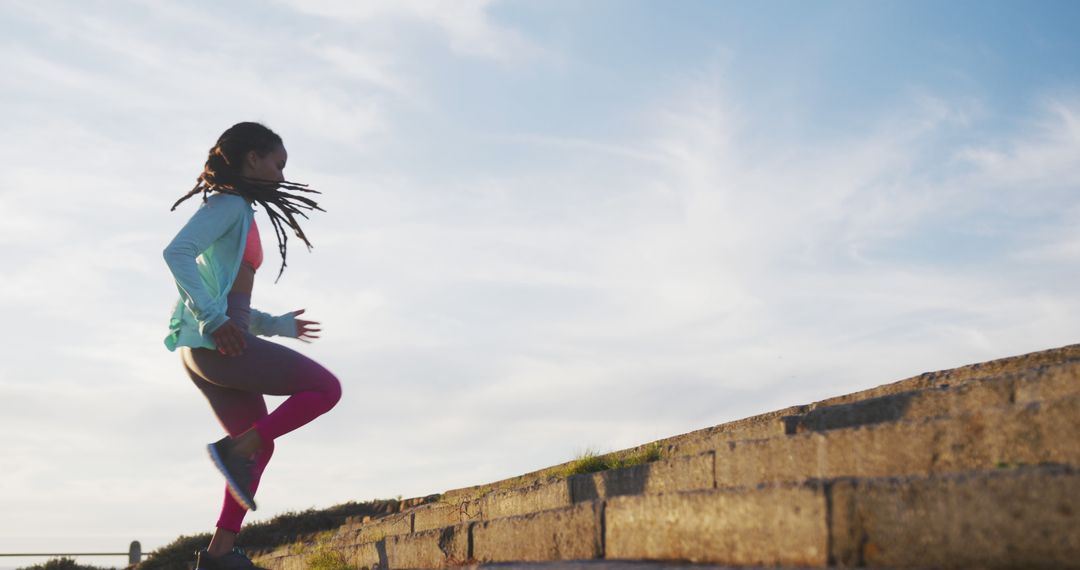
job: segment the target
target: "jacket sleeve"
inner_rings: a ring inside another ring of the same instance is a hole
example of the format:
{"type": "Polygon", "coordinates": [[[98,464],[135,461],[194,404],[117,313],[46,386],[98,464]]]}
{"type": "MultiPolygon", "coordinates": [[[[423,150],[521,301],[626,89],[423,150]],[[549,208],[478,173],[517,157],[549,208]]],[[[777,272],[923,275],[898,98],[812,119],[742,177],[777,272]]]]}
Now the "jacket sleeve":
{"type": "Polygon", "coordinates": [[[250,314],[249,331],[253,334],[261,336],[282,336],[296,338],[297,334],[295,319],[294,315],[290,312],[279,316],[274,316],[251,307],[250,314]]]}
{"type": "Polygon", "coordinates": [[[174,277],[183,302],[198,322],[200,334],[207,334],[215,330],[227,321],[228,317],[223,310],[213,308],[210,294],[203,282],[195,259],[236,223],[241,223],[243,212],[240,207],[245,201],[221,200],[210,200],[201,206],[166,247],[163,252],[164,259],[174,277]]]}

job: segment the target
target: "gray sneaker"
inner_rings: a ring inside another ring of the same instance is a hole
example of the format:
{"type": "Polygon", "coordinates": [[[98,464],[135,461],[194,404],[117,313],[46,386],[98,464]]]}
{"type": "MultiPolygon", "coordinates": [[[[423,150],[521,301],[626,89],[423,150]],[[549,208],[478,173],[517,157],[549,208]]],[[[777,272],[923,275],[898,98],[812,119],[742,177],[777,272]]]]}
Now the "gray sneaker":
{"type": "Polygon", "coordinates": [[[233,453],[233,443],[230,437],[226,437],[207,446],[211,459],[224,476],[231,494],[238,503],[246,509],[254,511],[256,507],[251,491],[252,470],[255,462],[251,459],[239,456],[233,453]]]}
{"type": "Polygon", "coordinates": [[[264,568],[256,566],[253,563],[240,548],[233,548],[230,552],[218,557],[211,557],[205,549],[197,551],[196,570],[269,570],[264,568]]]}

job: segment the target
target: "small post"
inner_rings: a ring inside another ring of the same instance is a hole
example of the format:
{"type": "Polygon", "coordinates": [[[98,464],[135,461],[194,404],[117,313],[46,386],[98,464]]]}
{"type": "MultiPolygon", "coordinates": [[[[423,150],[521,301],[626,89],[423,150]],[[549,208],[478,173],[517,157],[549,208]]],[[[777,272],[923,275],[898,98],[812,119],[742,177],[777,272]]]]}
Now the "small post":
{"type": "Polygon", "coordinates": [[[139,564],[141,561],[142,552],[141,551],[141,545],[139,541],[134,541],[130,543],[129,554],[129,565],[139,564]]]}

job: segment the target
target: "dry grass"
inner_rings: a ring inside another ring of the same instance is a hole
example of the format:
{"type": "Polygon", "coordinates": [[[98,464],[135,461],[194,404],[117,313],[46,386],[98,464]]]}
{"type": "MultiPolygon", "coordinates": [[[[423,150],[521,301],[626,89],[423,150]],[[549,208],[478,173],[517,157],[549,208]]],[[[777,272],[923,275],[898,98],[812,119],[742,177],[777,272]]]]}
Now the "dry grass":
{"type": "MultiPolygon", "coordinates": [[[[309,567],[318,570],[353,570],[340,555],[320,547],[348,518],[367,516],[377,518],[403,511],[400,498],[359,503],[351,502],[321,510],[310,509],[306,511],[284,513],[268,521],[245,526],[239,543],[249,551],[266,550],[289,544],[295,553],[309,552],[308,546],[316,547],[315,553],[309,554],[309,567]]],[[[663,457],[663,448],[655,443],[628,451],[603,454],[593,450],[587,450],[563,468],[551,468],[549,476],[564,478],[575,475],[628,467],[653,462],[663,457]]],[[[133,570],[168,570],[188,567],[194,560],[194,552],[209,545],[210,533],[189,536],[181,536],[172,543],[158,550],[133,570]]],[[[502,488],[514,487],[518,481],[509,480],[477,490],[476,495],[502,488]]],[[[80,567],[39,566],[28,570],[84,570],[80,567]]],[[[448,498],[432,495],[425,500],[449,502],[448,498]]],[[[457,503],[468,499],[458,496],[452,502],[457,503]]]]}
{"type": "MultiPolygon", "coordinates": [[[[401,507],[398,500],[378,500],[364,503],[350,502],[322,510],[311,509],[300,512],[286,512],[270,520],[245,526],[238,542],[244,548],[251,551],[312,540],[321,533],[331,532],[343,525],[348,518],[358,516],[369,516],[376,517],[400,511],[401,507]]],[[[181,536],[168,545],[159,549],[137,566],[136,570],[170,570],[187,567],[194,562],[194,552],[209,545],[210,533],[189,536],[181,536]]],[[[63,570],[50,568],[47,570],[63,570]]]]}
{"type": "Polygon", "coordinates": [[[594,450],[588,449],[566,466],[560,476],[567,477],[575,475],[591,473],[640,465],[656,461],[662,458],[663,452],[660,444],[652,444],[626,452],[621,452],[601,454],[594,450]]]}
{"type": "Polygon", "coordinates": [[[78,564],[74,559],[63,557],[49,560],[43,563],[27,567],[22,567],[18,570],[107,570],[100,567],[78,564]]]}

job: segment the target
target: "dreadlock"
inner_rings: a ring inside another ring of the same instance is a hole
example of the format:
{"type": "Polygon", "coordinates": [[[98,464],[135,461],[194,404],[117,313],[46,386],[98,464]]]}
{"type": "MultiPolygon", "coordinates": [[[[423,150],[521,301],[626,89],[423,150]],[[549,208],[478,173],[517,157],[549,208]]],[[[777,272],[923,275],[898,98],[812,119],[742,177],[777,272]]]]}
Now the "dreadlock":
{"type": "Polygon", "coordinates": [[[278,241],[282,262],[276,282],[280,277],[286,265],[287,234],[284,228],[286,224],[305,243],[310,251],[312,247],[294,215],[308,217],[302,210],[324,210],[311,198],[287,192],[320,193],[304,184],[287,181],[272,181],[242,176],[240,166],[249,151],[254,151],[260,156],[264,156],[283,144],[281,137],[260,123],[242,122],[234,125],[224,132],[210,151],[202,173],[198,176],[195,187],[174,203],[170,211],[174,211],[180,203],[202,191],[204,204],[210,192],[236,194],[262,205],[273,224],[278,241]]]}

